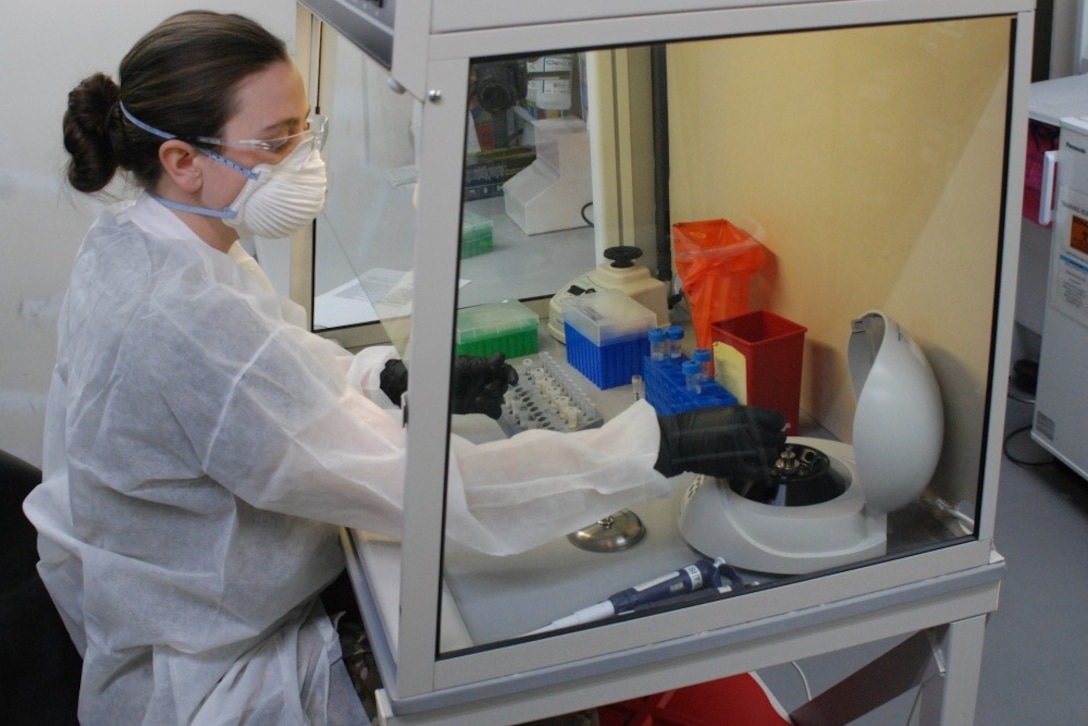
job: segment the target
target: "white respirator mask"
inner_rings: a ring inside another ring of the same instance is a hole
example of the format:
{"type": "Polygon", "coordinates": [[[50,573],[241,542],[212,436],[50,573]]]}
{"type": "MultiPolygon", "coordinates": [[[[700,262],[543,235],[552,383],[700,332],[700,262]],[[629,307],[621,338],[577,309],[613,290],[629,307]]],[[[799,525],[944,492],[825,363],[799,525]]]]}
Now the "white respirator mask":
{"type": "Polygon", "coordinates": [[[222,217],[225,224],[237,230],[242,238],[257,236],[273,239],[286,237],[313,221],[324,207],[327,187],[326,166],[318,148],[307,144],[297,146],[284,160],[274,164],[259,164],[251,170],[253,172],[236,198],[225,210],[234,214],[222,217]]]}

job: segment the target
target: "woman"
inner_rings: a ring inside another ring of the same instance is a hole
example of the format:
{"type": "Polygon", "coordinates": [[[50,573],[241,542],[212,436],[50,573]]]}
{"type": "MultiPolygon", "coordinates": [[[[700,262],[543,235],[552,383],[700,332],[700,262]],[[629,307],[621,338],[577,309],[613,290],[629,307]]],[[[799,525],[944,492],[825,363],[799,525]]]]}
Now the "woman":
{"type": "MultiPolygon", "coordinates": [[[[373,347],[355,356],[302,328],[300,308],[280,298],[237,241],[252,235],[280,238],[311,221],[324,204],[323,119],[310,115],[302,82],[281,41],[241,16],[193,12],[171,17],[139,41],[120,63],[119,84],[103,74],[92,75],[71,92],[64,124],[70,183],[81,192],[96,193],[122,169],[145,191],[134,202],[118,204],[100,215],[80,247],[58,327],[58,355],[48,402],[42,484],[26,499],[26,512],[39,530],[40,571],[84,660],[79,714],[84,723],[360,723],[364,718],[341,660],[336,633],[318,595],[345,567],[336,529],[345,525],[396,538],[400,533],[404,437],[399,414],[380,385],[391,350],[373,347]]],[[[685,469],[721,473],[773,454],[782,443],[782,416],[746,409],[659,420],[641,403],[594,432],[522,436],[477,447],[457,439],[451,464],[448,535],[463,545],[499,554],[527,548],[642,498],[666,493],[668,477],[685,469]],[[508,525],[540,521],[535,540],[508,525]],[[537,466],[514,466],[529,445],[537,466]]],[[[508,369],[500,362],[479,367],[467,389],[502,394],[508,369]]]]}

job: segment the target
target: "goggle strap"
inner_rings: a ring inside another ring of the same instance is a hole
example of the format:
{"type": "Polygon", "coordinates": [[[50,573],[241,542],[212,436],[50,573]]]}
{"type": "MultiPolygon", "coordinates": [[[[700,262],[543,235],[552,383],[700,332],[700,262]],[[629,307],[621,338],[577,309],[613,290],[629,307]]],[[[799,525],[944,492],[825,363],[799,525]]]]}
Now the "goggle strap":
{"type": "Polygon", "coordinates": [[[123,102],[119,102],[119,106],[122,113],[126,119],[138,128],[146,132],[167,140],[177,138],[175,135],[162,131],[139,120],[128,111],[123,102]]]}
{"type": "MultiPolygon", "coordinates": [[[[128,111],[123,102],[119,102],[120,109],[125,118],[138,128],[151,134],[167,140],[175,139],[179,137],[151,126],[139,120],[128,111]]],[[[258,174],[252,170],[245,167],[213,151],[204,148],[200,146],[195,146],[199,151],[241,173],[249,179],[256,179],[258,174]]]]}
{"type": "Polygon", "coordinates": [[[259,175],[257,172],[241,165],[216,152],[197,146],[198,150],[211,158],[241,173],[249,179],[256,179],[259,175]]]}

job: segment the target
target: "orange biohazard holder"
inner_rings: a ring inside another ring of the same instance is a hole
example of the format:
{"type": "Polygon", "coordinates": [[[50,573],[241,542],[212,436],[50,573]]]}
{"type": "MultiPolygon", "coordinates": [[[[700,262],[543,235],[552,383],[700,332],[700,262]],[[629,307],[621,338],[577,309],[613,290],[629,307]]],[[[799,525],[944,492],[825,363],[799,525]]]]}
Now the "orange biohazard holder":
{"type": "Polygon", "coordinates": [[[748,233],[724,219],[677,223],[673,225],[673,259],[690,306],[697,348],[711,348],[711,327],[714,322],[739,315],[750,311],[750,277],[764,266],[766,259],[766,252],[762,245],[748,233]]]}

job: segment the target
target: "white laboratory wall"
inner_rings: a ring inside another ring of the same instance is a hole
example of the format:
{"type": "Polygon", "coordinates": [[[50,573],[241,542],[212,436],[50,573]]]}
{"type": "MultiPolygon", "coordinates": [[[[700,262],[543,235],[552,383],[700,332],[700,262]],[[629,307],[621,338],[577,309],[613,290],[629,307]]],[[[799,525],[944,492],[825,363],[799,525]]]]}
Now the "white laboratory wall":
{"type": "Polygon", "coordinates": [[[55,353],[56,318],[77,247],[87,226],[104,203],[73,191],[65,185],[61,121],[68,92],[83,78],[99,70],[115,77],[120,59],[140,36],[170,14],[197,7],[249,15],[286,41],[293,52],[295,46],[296,8],[295,0],[209,0],[199,3],[164,0],[152,3],[131,0],[59,1],[44,3],[23,3],[0,27],[0,98],[0,212],[3,258],[0,268],[0,448],[40,465],[45,400],[55,353]]]}

